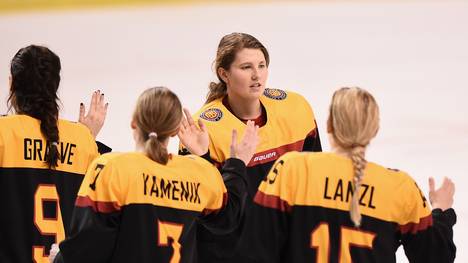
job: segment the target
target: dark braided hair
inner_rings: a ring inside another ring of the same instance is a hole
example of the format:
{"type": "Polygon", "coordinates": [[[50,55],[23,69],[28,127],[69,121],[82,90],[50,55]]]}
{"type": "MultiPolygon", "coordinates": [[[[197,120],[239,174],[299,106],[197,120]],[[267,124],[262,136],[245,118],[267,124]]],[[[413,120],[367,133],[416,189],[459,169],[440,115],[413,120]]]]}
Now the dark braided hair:
{"type": "Polygon", "coordinates": [[[9,110],[13,109],[19,114],[24,114],[40,120],[40,126],[42,134],[47,139],[48,148],[46,152],[45,159],[50,168],[55,168],[60,157],[58,151],[59,132],[57,125],[59,108],[57,92],[60,80],[60,75],[61,65],[59,57],[49,49],[42,46],[30,45],[19,50],[13,58],[11,62],[11,75],[12,79],[11,84],[10,94],[8,98],[8,106],[9,110]]]}

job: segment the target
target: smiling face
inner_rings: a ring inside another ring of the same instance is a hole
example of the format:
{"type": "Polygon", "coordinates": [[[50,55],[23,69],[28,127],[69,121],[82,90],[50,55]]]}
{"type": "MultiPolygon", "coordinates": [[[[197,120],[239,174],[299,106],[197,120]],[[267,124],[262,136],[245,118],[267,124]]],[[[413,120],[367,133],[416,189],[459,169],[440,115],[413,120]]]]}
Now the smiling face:
{"type": "Polygon", "coordinates": [[[268,66],[263,52],[259,49],[244,48],[237,52],[234,60],[228,70],[221,68],[218,69],[218,73],[226,84],[227,86],[227,92],[229,97],[234,99],[249,100],[258,100],[263,93],[268,75],[268,66]]]}

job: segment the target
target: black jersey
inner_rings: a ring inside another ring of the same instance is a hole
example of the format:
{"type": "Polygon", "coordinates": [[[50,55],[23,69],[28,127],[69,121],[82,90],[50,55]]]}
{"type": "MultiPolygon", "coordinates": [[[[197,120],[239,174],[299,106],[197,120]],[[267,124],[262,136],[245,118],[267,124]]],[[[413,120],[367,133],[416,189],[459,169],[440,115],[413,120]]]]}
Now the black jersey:
{"type": "MultiPolygon", "coordinates": [[[[266,124],[259,129],[260,142],[253,157],[247,167],[248,188],[249,196],[246,203],[244,226],[231,234],[222,236],[214,235],[200,226],[198,232],[198,238],[200,254],[200,261],[207,262],[217,262],[230,259],[234,262],[244,262],[248,260],[241,246],[244,241],[250,239],[250,235],[255,235],[255,229],[251,229],[250,221],[256,211],[251,210],[252,204],[252,199],[256,192],[261,181],[266,175],[275,161],[283,154],[290,151],[321,151],[321,145],[314,114],[310,105],[302,96],[296,93],[277,89],[266,89],[260,99],[266,113],[266,124]]],[[[203,120],[208,130],[210,140],[209,151],[209,159],[219,167],[230,155],[231,132],[235,128],[241,135],[246,128],[245,124],[227,109],[220,98],[205,105],[194,117],[195,121],[200,118],[203,120]]]]}
{"type": "Polygon", "coordinates": [[[52,244],[63,240],[69,229],[69,225],[76,196],[87,167],[98,154],[95,141],[88,129],[83,125],[62,120],[58,120],[58,125],[60,141],[58,147],[60,158],[56,169],[50,169],[44,160],[48,142],[43,137],[40,130],[40,121],[25,115],[13,115],[0,118],[0,199],[3,200],[0,221],[0,262],[48,262],[48,252],[52,244]]]}
{"type": "Polygon", "coordinates": [[[261,184],[254,200],[258,210],[255,226],[257,232],[256,239],[251,241],[262,243],[262,249],[249,251],[261,262],[310,262],[314,263],[363,262],[396,263],[395,252],[401,244],[410,262],[453,262],[455,255],[452,227],[456,220],[455,212],[451,209],[444,212],[437,208],[432,214],[428,203],[413,179],[404,172],[387,169],[374,163],[368,163],[364,173],[359,200],[362,222],[359,228],[354,227],[349,215],[350,202],[353,194],[353,167],[350,159],[332,153],[288,153],[276,162],[272,170],[261,184]]]}
{"type": "Polygon", "coordinates": [[[71,236],[60,244],[60,253],[55,261],[68,263],[75,262],[132,262],[147,263],[168,262],[172,263],[185,262],[195,262],[196,252],[195,231],[192,226],[197,220],[213,232],[226,233],[237,227],[242,213],[242,204],[245,200],[245,165],[239,159],[229,159],[224,168],[222,177],[216,167],[198,156],[172,156],[166,165],[155,162],[142,153],[111,153],[103,155],[94,162],[88,171],[78,194],[71,229],[71,236]]]}

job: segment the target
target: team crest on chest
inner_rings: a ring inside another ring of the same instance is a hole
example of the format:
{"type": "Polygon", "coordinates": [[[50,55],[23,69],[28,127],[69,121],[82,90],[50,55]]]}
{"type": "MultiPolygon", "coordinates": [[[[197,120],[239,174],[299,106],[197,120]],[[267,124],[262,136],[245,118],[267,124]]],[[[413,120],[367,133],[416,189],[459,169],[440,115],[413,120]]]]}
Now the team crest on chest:
{"type": "Polygon", "coordinates": [[[205,120],[215,122],[221,120],[221,119],[223,116],[223,114],[221,110],[216,108],[211,108],[206,110],[200,114],[200,118],[201,118],[205,120]]]}
{"type": "Polygon", "coordinates": [[[287,95],[288,94],[284,91],[279,89],[272,89],[266,88],[264,91],[264,95],[269,98],[271,99],[278,100],[282,100],[286,99],[287,95]]]}

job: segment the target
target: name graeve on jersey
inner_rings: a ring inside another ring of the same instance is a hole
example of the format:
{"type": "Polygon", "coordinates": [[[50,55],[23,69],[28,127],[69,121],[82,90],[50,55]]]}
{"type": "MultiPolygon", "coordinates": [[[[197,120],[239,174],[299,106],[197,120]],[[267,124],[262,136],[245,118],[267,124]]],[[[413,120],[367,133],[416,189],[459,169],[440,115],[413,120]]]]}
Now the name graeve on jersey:
{"type": "Polygon", "coordinates": [[[171,200],[188,202],[200,204],[201,200],[198,192],[200,183],[196,182],[192,182],[173,180],[169,180],[162,178],[157,178],[155,175],[143,174],[144,186],[144,195],[148,195],[160,198],[172,199],[171,200]]]}
{"type": "MultiPolygon", "coordinates": [[[[351,180],[344,183],[342,179],[338,179],[336,186],[331,185],[330,181],[327,176],[325,179],[324,196],[323,194],[324,199],[337,200],[343,202],[348,202],[352,199],[353,191],[353,186],[351,180]]],[[[359,203],[362,206],[366,206],[370,208],[375,209],[375,205],[373,203],[374,192],[375,190],[374,186],[370,186],[366,184],[361,184],[359,203]]]]}
{"type": "MultiPolygon", "coordinates": [[[[49,147],[49,142],[45,143],[45,141],[41,139],[37,139],[25,138],[24,141],[24,160],[32,160],[45,161],[45,157],[47,154],[49,147]]],[[[63,142],[59,142],[57,146],[58,147],[60,163],[63,164],[65,163],[69,165],[73,164],[73,157],[75,152],[76,146],[75,144],[63,142]]]]}

